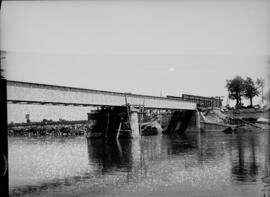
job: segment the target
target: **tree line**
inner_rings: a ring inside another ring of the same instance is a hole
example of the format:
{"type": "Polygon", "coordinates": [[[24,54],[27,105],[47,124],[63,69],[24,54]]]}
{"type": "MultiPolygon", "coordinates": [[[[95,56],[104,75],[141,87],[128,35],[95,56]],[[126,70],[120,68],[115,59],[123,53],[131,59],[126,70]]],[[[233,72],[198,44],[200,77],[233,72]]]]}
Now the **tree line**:
{"type": "Polygon", "coordinates": [[[236,100],[236,104],[235,107],[238,108],[242,106],[243,106],[242,99],[243,97],[250,100],[250,107],[253,107],[253,98],[256,96],[262,95],[262,99],[264,99],[263,96],[264,95],[263,90],[265,82],[265,79],[261,78],[257,78],[255,82],[251,77],[246,77],[246,79],[241,78],[243,77],[237,76],[230,80],[226,80],[226,87],[229,93],[229,99],[236,100]]]}

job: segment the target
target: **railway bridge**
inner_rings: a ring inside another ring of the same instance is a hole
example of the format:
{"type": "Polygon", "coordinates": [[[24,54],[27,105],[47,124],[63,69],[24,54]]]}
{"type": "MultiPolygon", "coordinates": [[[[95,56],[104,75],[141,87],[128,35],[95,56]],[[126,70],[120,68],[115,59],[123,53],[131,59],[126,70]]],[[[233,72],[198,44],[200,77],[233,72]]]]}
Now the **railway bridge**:
{"type": "MultiPolygon", "coordinates": [[[[188,111],[190,115],[190,112],[194,114],[196,124],[199,122],[198,117],[200,116],[196,115],[197,107],[197,103],[188,101],[177,98],[169,98],[145,95],[128,93],[124,93],[108,91],[88,89],[69,87],[54,85],[43,84],[24,82],[17,81],[13,81],[7,80],[7,104],[27,104],[50,105],[73,106],[81,106],[85,107],[94,106],[122,106],[126,104],[133,106],[142,106],[146,109],[171,110],[179,113],[179,111],[184,113],[188,111]]],[[[171,128],[177,129],[179,126],[179,120],[176,120],[174,125],[171,125],[171,128]]],[[[183,116],[178,116],[183,118],[183,116]]]]}
{"type": "Polygon", "coordinates": [[[7,103],[24,104],[56,105],[73,106],[121,106],[126,104],[126,100],[130,105],[142,105],[146,108],[151,109],[173,109],[196,110],[196,103],[177,99],[145,95],[107,91],[88,89],[69,87],[53,85],[32,83],[15,81],[7,81],[7,103]]]}

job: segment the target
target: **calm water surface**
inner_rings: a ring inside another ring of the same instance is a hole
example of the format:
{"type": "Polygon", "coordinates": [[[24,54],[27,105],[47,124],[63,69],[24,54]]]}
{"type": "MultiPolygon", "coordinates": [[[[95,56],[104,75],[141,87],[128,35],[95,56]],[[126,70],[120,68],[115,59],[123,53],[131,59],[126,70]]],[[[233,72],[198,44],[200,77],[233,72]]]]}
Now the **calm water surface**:
{"type": "Polygon", "coordinates": [[[250,132],[246,131],[238,134],[225,134],[218,132],[209,132],[199,135],[194,134],[186,137],[164,135],[143,137],[139,140],[88,140],[83,137],[69,138],[52,138],[48,137],[40,138],[9,137],[9,164],[10,192],[11,196],[140,196],[238,196],[245,196],[259,197],[268,196],[266,184],[261,180],[266,174],[266,157],[267,135],[266,131],[256,131],[250,132]]]}

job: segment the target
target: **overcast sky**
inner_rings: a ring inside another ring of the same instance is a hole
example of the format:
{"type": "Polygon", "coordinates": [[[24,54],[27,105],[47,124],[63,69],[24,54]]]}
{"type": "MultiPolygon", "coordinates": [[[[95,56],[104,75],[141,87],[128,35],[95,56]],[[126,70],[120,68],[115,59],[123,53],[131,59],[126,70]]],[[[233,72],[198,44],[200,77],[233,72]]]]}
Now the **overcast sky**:
{"type": "Polygon", "coordinates": [[[224,80],[232,78],[236,75],[267,78],[269,72],[270,38],[270,1],[266,0],[170,0],[158,1],[152,0],[138,1],[134,0],[120,1],[103,1],[40,1],[6,1],[2,2],[1,15],[1,50],[7,51],[5,62],[6,78],[12,80],[35,82],[87,88],[146,94],[159,96],[162,90],[162,95],[179,95],[184,93],[208,96],[227,96],[224,80]]]}

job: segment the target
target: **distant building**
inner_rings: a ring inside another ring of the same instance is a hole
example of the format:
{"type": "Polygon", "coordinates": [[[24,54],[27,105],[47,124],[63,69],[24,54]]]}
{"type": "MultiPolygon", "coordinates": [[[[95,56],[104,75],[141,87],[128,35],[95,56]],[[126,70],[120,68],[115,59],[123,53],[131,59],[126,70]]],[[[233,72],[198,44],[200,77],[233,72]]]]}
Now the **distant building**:
{"type": "Polygon", "coordinates": [[[172,96],[167,96],[167,98],[179,99],[189,101],[195,102],[197,103],[199,107],[221,107],[222,105],[222,101],[223,99],[215,97],[206,97],[194,95],[182,94],[182,97],[172,96]]]}

